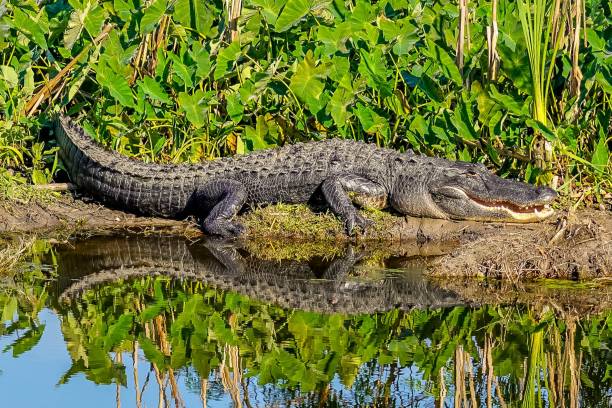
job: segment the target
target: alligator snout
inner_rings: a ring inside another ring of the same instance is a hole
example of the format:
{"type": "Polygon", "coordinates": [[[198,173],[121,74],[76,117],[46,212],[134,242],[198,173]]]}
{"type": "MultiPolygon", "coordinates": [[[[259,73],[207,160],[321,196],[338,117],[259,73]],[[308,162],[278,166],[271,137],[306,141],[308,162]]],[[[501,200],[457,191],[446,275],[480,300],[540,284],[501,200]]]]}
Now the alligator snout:
{"type": "Polygon", "coordinates": [[[558,195],[556,191],[553,189],[548,187],[542,186],[540,186],[536,188],[536,193],[538,197],[538,199],[544,202],[550,202],[556,199],[558,195]]]}

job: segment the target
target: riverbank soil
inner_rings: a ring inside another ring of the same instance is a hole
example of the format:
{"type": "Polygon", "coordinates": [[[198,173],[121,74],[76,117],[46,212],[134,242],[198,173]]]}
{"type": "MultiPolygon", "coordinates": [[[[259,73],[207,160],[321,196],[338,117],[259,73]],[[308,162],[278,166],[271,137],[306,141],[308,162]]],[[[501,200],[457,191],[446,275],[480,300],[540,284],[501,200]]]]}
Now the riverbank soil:
{"type": "MultiPolygon", "coordinates": [[[[324,253],[325,246],[332,251],[340,245],[346,245],[353,241],[359,243],[388,243],[391,252],[401,251],[402,246],[413,248],[427,248],[437,242],[447,243],[430,264],[430,273],[435,276],[476,276],[519,280],[539,278],[588,279],[604,279],[612,276],[612,212],[597,210],[559,211],[547,221],[534,224],[517,224],[464,222],[404,217],[385,212],[368,212],[364,214],[376,223],[367,233],[352,238],[346,237],[340,222],[328,212],[314,212],[302,205],[277,205],[254,209],[237,217],[248,229],[247,241],[259,242],[269,246],[271,242],[299,242],[324,253]]],[[[48,236],[92,235],[117,231],[178,234],[196,238],[202,235],[194,220],[179,221],[150,217],[143,217],[107,208],[96,202],[87,202],[64,193],[57,198],[26,203],[11,201],[0,202],[0,234],[34,234],[48,236]]]]}

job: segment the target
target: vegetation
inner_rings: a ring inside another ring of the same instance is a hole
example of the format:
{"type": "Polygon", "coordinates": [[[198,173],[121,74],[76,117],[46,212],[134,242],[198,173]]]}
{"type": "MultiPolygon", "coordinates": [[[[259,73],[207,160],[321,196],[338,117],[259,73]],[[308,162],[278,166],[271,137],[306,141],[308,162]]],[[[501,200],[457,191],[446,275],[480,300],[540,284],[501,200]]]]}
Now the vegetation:
{"type": "MultiPolygon", "coordinates": [[[[573,406],[605,407],[609,399],[612,380],[609,345],[612,334],[609,316],[578,317],[535,307],[485,306],[473,309],[462,307],[435,310],[391,311],[373,315],[325,315],[297,310],[287,310],[234,293],[219,291],[196,282],[174,281],[161,277],[150,277],[101,285],[89,289],[78,298],[60,300],[57,293],[72,280],[50,279],[43,272],[45,265],[35,258],[31,267],[15,280],[0,286],[1,336],[13,339],[3,351],[19,357],[37,345],[46,329],[37,316],[43,308],[52,308],[58,317],[72,365],[58,381],[60,387],[80,373],[96,384],[126,386],[128,377],[139,378],[139,369],[149,372],[153,388],[155,380],[172,401],[181,402],[179,379],[186,376],[205,399],[217,389],[230,395],[239,407],[256,387],[267,387],[276,405],[291,405],[301,399],[308,406],[316,406],[318,402],[341,406],[398,406],[412,395],[421,400],[436,401],[436,406],[446,406],[453,400],[474,406],[573,406]],[[150,364],[129,364],[130,356],[143,355],[150,364]]],[[[138,400],[149,380],[133,389],[138,400]]]]}
{"type": "Polygon", "coordinates": [[[562,193],[581,192],[583,201],[600,200],[612,186],[610,155],[612,112],[610,3],[602,0],[498,0],[473,2],[394,0],[371,2],[363,0],[246,0],[242,1],[154,0],[1,0],[0,9],[0,164],[38,184],[51,180],[58,168],[53,141],[44,130],[56,111],[64,109],[100,142],[122,153],[149,161],[196,161],[299,141],[332,137],[352,138],[454,159],[483,162],[503,176],[517,176],[531,182],[556,184],[562,193]]]}

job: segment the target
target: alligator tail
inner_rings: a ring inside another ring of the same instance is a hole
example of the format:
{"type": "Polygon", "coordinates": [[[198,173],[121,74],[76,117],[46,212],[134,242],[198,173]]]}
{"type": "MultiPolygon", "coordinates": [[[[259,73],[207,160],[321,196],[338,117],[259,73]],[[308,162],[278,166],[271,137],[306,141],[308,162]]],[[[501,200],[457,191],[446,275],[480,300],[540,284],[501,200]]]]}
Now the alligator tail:
{"type": "Polygon", "coordinates": [[[183,211],[188,198],[188,180],[181,180],[180,191],[172,195],[173,178],[177,177],[177,166],[142,163],[106,149],[89,137],[82,128],[72,122],[71,118],[61,115],[54,121],[54,132],[60,149],[59,154],[65,168],[72,182],[81,189],[107,204],[126,210],[149,215],[176,217],[183,211]]]}

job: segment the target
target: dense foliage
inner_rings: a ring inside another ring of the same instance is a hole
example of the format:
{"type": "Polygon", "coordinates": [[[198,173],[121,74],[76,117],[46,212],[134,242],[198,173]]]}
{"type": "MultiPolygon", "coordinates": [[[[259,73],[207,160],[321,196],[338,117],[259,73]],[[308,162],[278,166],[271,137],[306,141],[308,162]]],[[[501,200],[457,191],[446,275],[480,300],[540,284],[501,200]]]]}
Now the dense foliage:
{"type": "Polygon", "coordinates": [[[71,116],[78,117],[88,132],[105,144],[125,154],[152,161],[195,161],[303,140],[331,137],[353,138],[455,159],[484,162],[503,176],[518,176],[532,182],[555,183],[565,192],[578,188],[600,198],[610,186],[610,143],[612,104],[610,3],[602,0],[507,1],[457,3],[446,1],[387,0],[376,2],[361,0],[248,0],[231,2],[187,0],[1,0],[0,5],[0,164],[17,169],[28,167],[34,182],[48,182],[55,171],[53,142],[37,133],[58,109],[65,108],[71,116]]]}

